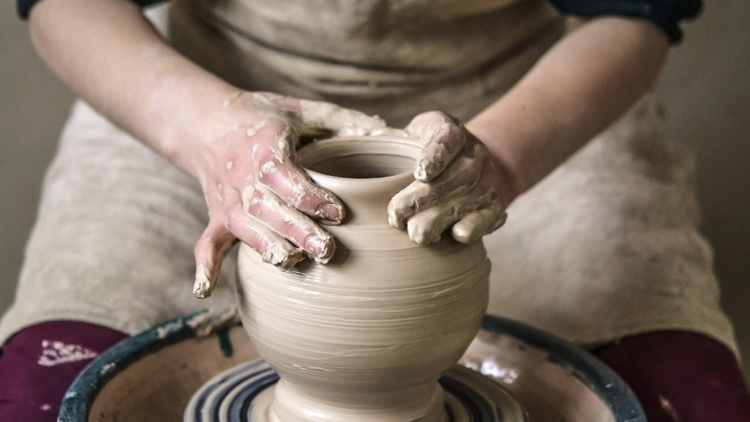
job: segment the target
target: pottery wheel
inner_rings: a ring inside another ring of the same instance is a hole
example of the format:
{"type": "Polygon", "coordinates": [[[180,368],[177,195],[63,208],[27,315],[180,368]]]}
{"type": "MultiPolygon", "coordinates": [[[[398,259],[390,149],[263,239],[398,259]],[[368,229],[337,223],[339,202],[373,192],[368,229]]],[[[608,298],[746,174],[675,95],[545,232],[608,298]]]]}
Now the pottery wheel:
{"type": "MultiPolygon", "coordinates": [[[[260,358],[232,310],[199,312],[169,321],[122,342],[98,357],[74,382],[63,400],[58,422],[181,422],[188,415],[195,422],[265,421],[255,411],[262,413],[261,394],[269,395],[277,377],[260,358]]],[[[516,322],[487,315],[479,333],[459,362],[460,367],[454,368],[440,381],[447,393],[449,409],[458,409],[451,420],[458,421],[461,414],[469,416],[463,421],[508,421],[549,422],[569,421],[584,422],[646,422],[636,397],[618,376],[586,352],[550,335],[516,322]]]]}
{"type": "MultiPolygon", "coordinates": [[[[273,388],[279,377],[264,360],[259,359],[231,369],[215,377],[202,386],[192,397],[185,411],[184,422],[270,422],[269,411],[273,396],[273,388]]],[[[457,365],[439,380],[445,392],[445,422],[523,422],[527,420],[520,404],[504,389],[498,384],[473,371],[457,365]]]]}

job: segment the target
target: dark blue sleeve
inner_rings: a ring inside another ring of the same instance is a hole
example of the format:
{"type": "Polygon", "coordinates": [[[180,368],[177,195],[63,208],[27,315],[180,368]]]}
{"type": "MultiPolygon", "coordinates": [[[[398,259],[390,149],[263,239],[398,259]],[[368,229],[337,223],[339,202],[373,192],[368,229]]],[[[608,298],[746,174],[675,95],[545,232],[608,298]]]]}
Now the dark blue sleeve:
{"type": "MultiPolygon", "coordinates": [[[[17,10],[19,15],[23,20],[27,20],[30,12],[34,5],[38,3],[41,0],[17,0],[17,10]]],[[[141,7],[144,7],[164,1],[162,0],[131,0],[132,2],[137,4],[141,7]]]]}
{"type": "Polygon", "coordinates": [[[682,32],[678,26],[681,20],[697,17],[702,8],[702,0],[549,0],[563,14],[588,18],[607,15],[612,16],[621,16],[645,19],[652,22],[665,33],[673,44],[679,43],[682,38],[682,32]]]}

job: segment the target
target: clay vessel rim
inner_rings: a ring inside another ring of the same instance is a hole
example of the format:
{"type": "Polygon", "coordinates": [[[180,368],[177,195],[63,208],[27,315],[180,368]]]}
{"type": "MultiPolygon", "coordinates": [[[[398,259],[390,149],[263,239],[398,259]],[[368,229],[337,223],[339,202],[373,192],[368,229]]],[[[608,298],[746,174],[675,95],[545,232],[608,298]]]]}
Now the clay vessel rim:
{"type": "Polygon", "coordinates": [[[402,183],[414,180],[413,169],[387,176],[367,177],[346,177],[327,174],[316,171],[309,168],[325,160],[357,155],[378,155],[382,156],[389,155],[395,157],[408,158],[416,161],[423,148],[418,140],[402,137],[377,135],[379,136],[355,136],[339,137],[319,140],[304,146],[298,150],[298,163],[311,178],[319,182],[324,181],[330,181],[337,185],[354,181],[363,188],[374,185],[402,183]]]}

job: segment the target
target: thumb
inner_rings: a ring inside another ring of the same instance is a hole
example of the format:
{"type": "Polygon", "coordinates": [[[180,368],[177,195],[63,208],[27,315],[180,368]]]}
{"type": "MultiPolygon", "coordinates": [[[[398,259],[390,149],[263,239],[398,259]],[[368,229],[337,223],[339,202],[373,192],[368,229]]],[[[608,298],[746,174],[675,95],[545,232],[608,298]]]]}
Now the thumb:
{"type": "Polygon", "coordinates": [[[223,259],[228,251],[236,241],[235,236],[231,234],[220,219],[216,218],[212,218],[201,237],[196,244],[194,251],[196,262],[196,274],[193,292],[198,298],[206,298],[210,297],[218,279],[220,272],[223,259]]]}

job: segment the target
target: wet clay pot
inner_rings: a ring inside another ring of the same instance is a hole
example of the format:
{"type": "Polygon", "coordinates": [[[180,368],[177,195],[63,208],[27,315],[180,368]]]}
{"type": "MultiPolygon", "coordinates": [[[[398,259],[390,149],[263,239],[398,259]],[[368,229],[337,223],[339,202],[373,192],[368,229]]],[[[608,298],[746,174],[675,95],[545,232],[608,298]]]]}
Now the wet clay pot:
{"type": "Polygon", "coordinates": [[[490,264],[481,242],[467,247],[448,238],[427,247],[420,247],[413,243],[405,232],[392,228],[387,221],[387,205],[391,197],[413,181],[412,170],[422,145],[413,140],[383,137],[357,137],[325,140],[303,147],[299,153],[300,162],[315,182],[335,193],[347,206],[347,218],[343,225],[324,227],[336,238],[337,248],[334,258],[326,265],[305,261],[286,273],[262,262],[256,253],[244,245],[240,250],[237,291],[242,322],[259,353],[282,378],[276,387],[265,392],[266,407],[253,405],[253,412],[265,412],[258,419],[284,422],[419,421],[444,421],[444,392],[436,380],[459,360],[478,331],[487,305],[490,264]]]}

